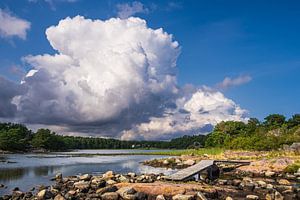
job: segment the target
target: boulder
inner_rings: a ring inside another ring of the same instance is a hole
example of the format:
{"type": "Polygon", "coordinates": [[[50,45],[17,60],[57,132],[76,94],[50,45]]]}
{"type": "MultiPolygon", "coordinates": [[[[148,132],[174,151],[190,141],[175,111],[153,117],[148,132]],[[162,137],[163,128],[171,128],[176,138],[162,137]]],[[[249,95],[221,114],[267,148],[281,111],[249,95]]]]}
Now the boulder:
{"type": "Polygon", "coordinates": [[[61,194],[57,194],[54,199],[55,200],[65,200],[65,199],[61,194]]]}
{"type": "Polygon", "coordinates": [[[79,180],[88,181],[90,180],[92,176],[88,174],[84,174],[84,175],[79,176],[79,180]]]}
{"type": "Polygon", "coordinates": [[[225,200],[234,200],[229,196],[227,197],[226,198],[225,200]]]}
{"type": "Polygon", "coordinates": [[[119,198],[119,197],[118,193],[114,192],[108,192],[103,194],[102,193],[101,198],[103,200],[118,200],[119,198]]]}
{"type": "Polygon", "coordinates": [[[174,196],[173,195],[172,200],[194,200],[194,195],[179,194],[178,194],[174,196]]]}
{"type": "Polygon", "coordinates": [[[113,185],[117,183],[117,182],[111,179],[110,179],[106,181],[106,185],[113,185]]]}
{"type": "Polygon", "coordinates": [[[257,181],[258,186],[262,188],[266,188],[267,184],[267,183],[261,180],[257,181]]]}
{"type": "Polygon", "coordinates": [[[122,175],[118,178],[120,182],[129,182],[129,179],[122,175]]]}
{"type": "Polygon", "coordinates": [[[110,178],[114,177],[114,175],[113,171],[107,171],[104,175],[103,173],[103,178],[110,178]]]}
{"type": "Polygon", "coordinates": [[[115,192],[119,189],[115,186],[110,185],[108,186],[107,186],[103,188],[101,188],[97,190],[96,191],[97,194],[103,194],[109,192],[115,192]]]}
{"type": "Polygon", "coordinates": [[[129,172],[127,175],[132,178],[136,177],[136,174],[132,172],[129,172]]]}
{"type": "Polygon", "coordinates": [[[268,177],[273,177],[276,173],[272,171],[267,171],[266,173],[265,171],[265,176],[268,177]]]}
{"type": "Polygon", "coordinates": [[[284,198],[277,190],[275,193],[274,200],[284,200],[284,198]]]}
{"type": "Polygon", "coordinates": [[[164,166],[165,165],[168,165],[169,163],[169,161],[167,159],[163,161],[164,166]]]}
{"type": "Polygon", "coordinates": [[[254,195],[248,195],[247,194],[246,199],[251,200],[257,200],[260,198],[258,196],[254,195]]]}
{"type": "Polygon", "coordinates": [[[164,196],[165,195],[158,195],[156,198],[156,200],[166,200],[164,196]]]}
{"type": "Polygon", "coordinates": [[[41,190],[40,192],[38,192],[36,196],[38,200],[49,199],[53,197],[52,193],[49,191],[45,189],[41,190]]]}
{"type": "Polygon", "coordinates": [[[55,179],[58,180],[62,180],[63,178],[62,173],[58,173],[55,175],[55,179]]]}
{"type": "Polygon", "coordinates": [[[118,190],[117,191],[117,192],[123,199],[128,200],[133,200],[135,199],[135,195],[136,191],[134,188],[130,187],[123,187],[118,190]]]}
{"type": "Polygon", "coordinates": [[[183,162],[184,165],[188,165],[191,166],[195,164],[195,161],[190,159],[183,162]]]}
{"type": "Polygon", "coordinates": [[[80,181],[75,183],[74,182],[74,187],[78,189],[83,190],[88,189],[90,187],[90,183],[85,181],[80,181]]]}
{"type": "Polygon", "coordinates": [[[207,200],[207,199],[204,195],[203,193],[199,192],[197,192],[196,196],[197,200],[207,200]]]}
{"type": "Polygon", "coordinates": [[[278,182],[278,184],[283,185],[290,185],[291,184],[288,180],[284,179],[280,179],[278,182]]]}

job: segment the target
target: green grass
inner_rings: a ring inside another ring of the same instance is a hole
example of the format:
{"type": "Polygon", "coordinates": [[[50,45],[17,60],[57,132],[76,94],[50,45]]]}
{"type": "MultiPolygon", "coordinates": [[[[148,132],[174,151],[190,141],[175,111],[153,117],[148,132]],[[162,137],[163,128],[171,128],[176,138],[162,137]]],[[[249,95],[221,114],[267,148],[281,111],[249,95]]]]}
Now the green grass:
{"type": "Polygon", "coordinates": [[[195,149],[179,150],[175,150],[156,152],[146,152],[142,154],[147,155],[164,155],[175,156],[188,155],[192,155],[201,156],[205,154],[212,155],[218,155],[223,153],[224,151],[224,149],[218,148],[203,148],[199,149],[195,149]]]}
{"type": "Polygon", "coordinates": [[[296,173],[300,167],[300,162],[296,162],[292,164],[287,166],[284,170],[285,172],[290,173],[296,173]]]}

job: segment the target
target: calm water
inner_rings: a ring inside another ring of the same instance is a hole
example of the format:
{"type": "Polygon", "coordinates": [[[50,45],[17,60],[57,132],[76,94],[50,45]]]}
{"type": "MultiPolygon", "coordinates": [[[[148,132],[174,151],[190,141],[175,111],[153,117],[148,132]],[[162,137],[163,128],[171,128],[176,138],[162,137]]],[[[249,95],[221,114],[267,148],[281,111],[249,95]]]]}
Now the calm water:
{"type": "Polygon", "coordinates": [[[175,172],[169,169],[156,168],[145,166],[140,163],[145,160],[165,157],[163,156],[141,155],[104,155],[107,154],[117,154],[124,153],[143,152],[156,151],[154,150],[81,150],[71,152],[44,154],[22,154],[0,155],[0,184],[4,184],[8,188],[0,188],[0,196],[7,193],[10,193],[14,187],[19,187],[22,191],[27,191],[33,187],[37,187],[39,185],[49,185],[53,182],[49,181],[56,173],[61,172],[65,176],[83,174],[87,173],[92,174],[100,174],[112,169],[114,172],[121,173],[134,172],[138,174],[143,173],[159,173],[161,172],[167,174],[175,172]]]}

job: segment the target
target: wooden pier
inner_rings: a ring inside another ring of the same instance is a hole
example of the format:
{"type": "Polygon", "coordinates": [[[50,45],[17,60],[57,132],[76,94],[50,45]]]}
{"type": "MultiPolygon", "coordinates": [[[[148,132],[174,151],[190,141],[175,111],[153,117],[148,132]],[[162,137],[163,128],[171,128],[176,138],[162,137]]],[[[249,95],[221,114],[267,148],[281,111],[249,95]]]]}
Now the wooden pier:
{"type": "Polygon", "coordinates": [[[166,177],[167,180],[180,181],[185,181],[190,179],[194,176],[198,174],[200,175],[200,173],[206,170],[208,173],[208,178],[211,179],[215,179],[219,177],[220,170],[217,164],[232,164],[241,166],[242,165],[248,165],[251,163],[249,162],[243,161],[223,160],[201,160],[200,162],[192,166],[179,171],[171,175],[166,177]]]}

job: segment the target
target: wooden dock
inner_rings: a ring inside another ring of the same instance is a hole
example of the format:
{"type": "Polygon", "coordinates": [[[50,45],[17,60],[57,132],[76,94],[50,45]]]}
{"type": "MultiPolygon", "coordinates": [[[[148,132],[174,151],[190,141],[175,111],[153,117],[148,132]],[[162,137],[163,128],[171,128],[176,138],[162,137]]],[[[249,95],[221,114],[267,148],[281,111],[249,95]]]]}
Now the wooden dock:
{"type": "Polygon", "coordinates": [[[189,179],[197,174],[200,174],[202,171],[211,169],[210,172],[216,168],[217,164],[231,164],[244,165],[248,165],[251,163],[249,162],[241,161],[223,160],[201,160],[200,162],[192,166],[179,171],[171,175],[166,177],[167,180],[180,181],[184,181],[189,179]]]}

